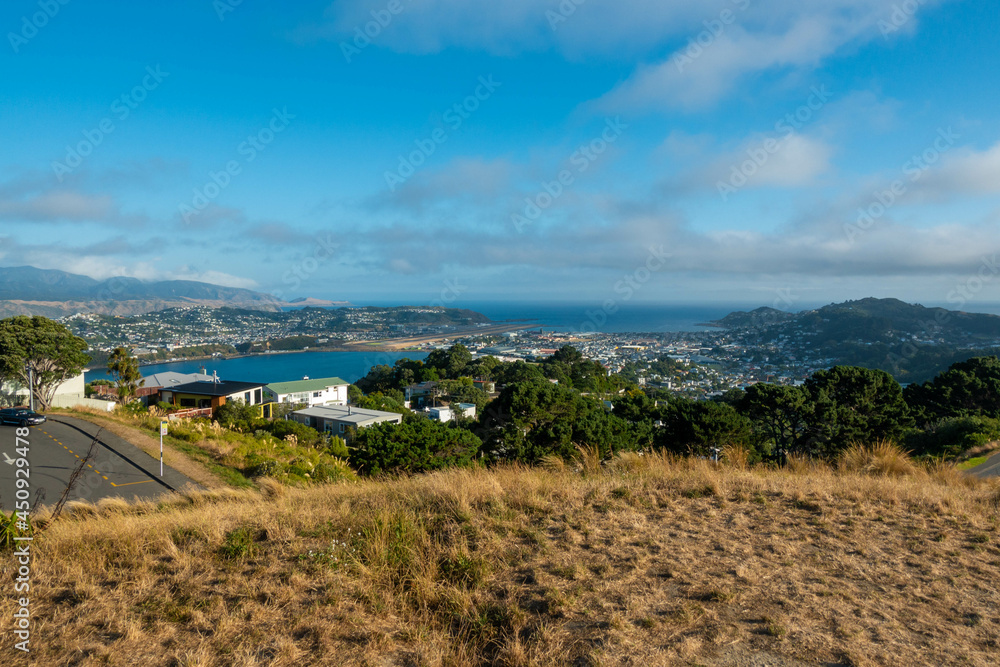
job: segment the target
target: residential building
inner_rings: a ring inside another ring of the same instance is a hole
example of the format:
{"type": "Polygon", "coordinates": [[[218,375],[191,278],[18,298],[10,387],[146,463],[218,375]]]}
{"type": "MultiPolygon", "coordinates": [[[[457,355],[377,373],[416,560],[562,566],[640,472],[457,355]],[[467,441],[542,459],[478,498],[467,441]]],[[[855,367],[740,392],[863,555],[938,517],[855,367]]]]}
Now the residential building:
{"type": "Polygon", "coordinates": [[[402,414],[374,410],[362,409],[352,406],[331,406],[316,406],[302,409],[291,413],[288,418],[294,421],[304,424],[322,432],[331,432],[337,434],[346,434],[350,428],[360,428],[379,423],[388,422],[397,424],[402,422],[402,414]]]}
{"type": "Polygon", "coordinates": [[[214,380],[192,382],[172,386],[161,390],[160,397],[162,401],[170,403],[179,408],[217,409],[230,400],[238,400],[248,405],[259,405],[265,402],[264,397],[264,384],[257,382],[229,381],[214,380]]]}
{"type": "Polygon", "coordinates": [[[299,381],[272,383],[266,386],[265,391],[270,401],[291,404],[306,404],[310,406],[335,405],[345,405],[349,402],[348,395],[348,389],[349,383],[338,377],[314,379],[305,378],[299,381]]]}
{"type": "Polygon", "coordinates": [[[433,420],[443,422],[451,421],[458,413],[467,418],[472,419],[476,417],[476,405],[467,403],[454,403],[448,406],[428,408],[424,409],[424,414],[433,420]]]}

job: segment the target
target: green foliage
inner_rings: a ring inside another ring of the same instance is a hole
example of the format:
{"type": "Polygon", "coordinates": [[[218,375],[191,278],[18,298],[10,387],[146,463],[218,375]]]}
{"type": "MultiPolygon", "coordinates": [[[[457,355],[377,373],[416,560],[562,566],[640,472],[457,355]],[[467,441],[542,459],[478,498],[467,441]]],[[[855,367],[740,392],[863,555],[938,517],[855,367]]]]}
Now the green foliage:
{"type": "Polygon", "coordinates": [[[27,529],[19,529],[17,523],[21,520],[15,511],[8,516],[0,511],[0,553],[12,551],[17,544],[16,537],[30,536],[32,529],[30,518],[26,520],[27,529]]]}
{"type": "Polygon", "coordinates": [[[576,456],[576,445],[597,447],[602,457],[618,451],[633,449],[651,441],[651,424],[634,425],[621,418],[608,413],[601,402],[584,397],[573,389],[542,380],[508,385],[481,416],[477,431],[483,435],[485,453],[491,461],[512,461],[534,464],[546,456],[553,455],[569,460],[576,456]]]}
{"type": "Polygon", "coordinates": [[[1000,420],[986,417],[963,416],[965,417],[948,417],[928,425],[924,429],[911,431],[905,438],[905,447],[916,456],[942,457],[950,459],[957,457],[966,451],[1000,441],[1000,420]]]}
{"type": "Polygon", "coordinates": [[[359,408],[391,412],[404,415],[411,415],[411,411],[404,406],[402,393],[397,390],[389,390],[388,393],[378,392],[360,398],[356,403],[359,408]]]}
{"type": "Polygon", "coordinates": [[[416,473],[450,467],[467,466],[473,462],[482,444],[479,438],[469,431],[428,419],[414,419],[401,424],[381,423],[359,429],[353,439],[350,458],[351,465],[361,474],[371,475],[386,472],[401,472],[416,473]]]}
{"type": "Polygon", "coordinates": [[[490,399],[488,394],[480,388],[475,387],[471,378],[467,377],[456,380],[444,380],[440,382],[439,387],[442,391],[444,396],[452,403],[467,403],[476,405],[477,411],[482,411],[490,399]]]}
{"type": "Polygon", "coordinates": [[[29,386],[29,374],[25,367],[29,366],[31,373],[31,391],[42,411],[49,408],[55,389],[65,381],[78,375],[91,358],[85,353],[88,345],[83,339],[73,335],[64,325],[44,317],[17,316],[0,321],[0,380],[14,380],[23,386],[29,386]]]}
{"type": "Polygon", "coordinates": [[[665,427],[657,439],[657,444],[670,451],[705,456],[711,455],[713,447],[719,450],[728,445],[749,446],[752,440],[750,420],[737,412],[731,405],[709,401],[694,401],[686,399],[676,399],[669,404],[664,414],[665,427]]]}
{"type": "Polygon", "coordinates": [[[299,445],[304,446],[318,446],[324,443],[323,436],[317,430],[306,425],[290,420],[276,420],[259,424],[259,428],[277,438],[282,440],[290,435],[294,435],[299,445]]]}
{"type": "Polygon", "coordinates": [[[446,350],[433,350],[426,359],[425,364],[430,367],[437,369],[441,378],[454,379],[463,375],[467,367],[472,361],[472,354],[464,345],[457,343],[446,350]]]}
{"type": "Polygon", "coordinates": [[[555,354],[541,362],[541,369],[546,378],[557,380],[561,385],[574,388],[582,392],[598,393],[616,390],[622,387],[624,380],[616,376],[609,376],[607,370],[599,363],[586,358],[573,346],[567,345],[560,348],[555,354]]]}
{"type": "Polygon", "coordinates": [[[244,526],[228,532],[225,537],[224,541],[219,550],[220,556],[228,560],[242,560],[255,555],[257,551],[257,546],[255,540],[256,532],[251,526],[244,526]]]}
{"type": "Polygon", "coordinates": [[[111,354],[108,360],[107,368],[114,382],[118,401],[123,404],[127,404],[136,396],[138,388],[143,386],[144,382],[139,369],[139,362],[126,347],[118,347],[111,354]]]}
{"type": "Polygon", "coordinates": [[[229,400],[217,409],[213,415],[220,425],[228,429],[240,432],[252,432],[265,424],[265,420],[260,415],[260,410],[254,406],[250,406],[239,400],[229,400]]]}
{"type": "Polygon", "coordinates": [[[807,420],[813,411],[809,395],[805,388],[758,383],[748,388],[737,406],[741,413],[748,417],[753,423],[753,428],[760,440],[770,444],[772,449],[794,451],[797,445],[807,432],[808,424],[807,420]]]}
{"type": "Polygon", "coordinates": [[[913,421],[899,384],[887,372],[857,367],[838,366],[814,374],[804,383],[813,407],[807,418],[808,433],[794,444],[796,450],[831,458],[852,443],[872,443],[883,440],[898,441],[913,421]]]}
{"type": "Polygon", "coordinates": [[[949,369],[923,385],[909,385],[905,391],[905,398],[920,422],[924,424],[947,418],[978,416],[1000,418],[1000,359],[994,356],[972,358],[952,365],[949,369]]]}

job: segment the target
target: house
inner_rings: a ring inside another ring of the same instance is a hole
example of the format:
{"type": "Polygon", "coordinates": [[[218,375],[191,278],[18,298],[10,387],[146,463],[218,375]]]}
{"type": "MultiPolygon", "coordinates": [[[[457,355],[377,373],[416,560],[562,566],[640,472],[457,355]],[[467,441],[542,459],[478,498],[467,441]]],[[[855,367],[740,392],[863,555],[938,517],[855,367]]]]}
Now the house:
{"type": "MultiPolygon", "coordinates": [[[[212,381],[214,377],[203,373],[180,373],[171,371],[162,372],[142,377],[143,382],[136,392],[136,399],[146,399],[148,403],[154,403],[158,400],[162,389],[198,381],[212,381]]],[[[117,396],[116,386],[97,385],[93,388],[98,395],[113,398],[117,396]]]]}
{"type": "Polygon", "coordinates": [[[421,383],[409,385],[404,389],[406,407],[413,409],[412,406],[421,407],[428,403],[432,403],[437,396],[441,394],[441,390],[437,381],[427,381],[421,383]]]}
{"type": "Polygon", "coordinates": [[[335,405],[346,405],[348,401],[348,389],[349,383],[337,377],[314,379],[304,378],[303,380],[268,384],[264,389],[270,401],[291,404],[306,404],[310,406],[335,405]]]}
{"type": "Polygon", "coordinates": [[[447,422],[452,420],[457,412],[468,418],[475,418],[476,414],[476,405],[468,403],[454,403],[449,406],[429,408],[425,409],[424,414],[434,421],[447,422]]]}
{"type": "Polygon", "coordinates": [[[238,400],[248,405],[259,405],[265,402],[264,383],[253,382],[212,380],[210,381],[196,381],[163,388],[160,393],[162,401],[170,403],[179,408],[195,408],[216,410],[230,400],[238,400]]]}
{"type": "MultiPolygon", "coordinates": [[[[52,403],[54,407],[73,407],[73,401],[82,401],[85,397],[85,385],[84,372],[67,379],[56,387],[53,394],[52,403]]],[[[15,381],[0,382],[0,406],[7,405],[29,405],[28,388],[21,385],[15,381]]]]}
{"type": "Polygon", "coordinates": [[[398,424],[402,422],[402,414],[374,410],[362,409],[352,406],[317,406],[306,408],[292,412],[287,418],[311,427],[321,432],[330,432],[344,435],[351,428],[360,428],[379,423],[388,422],[398,424]]]}

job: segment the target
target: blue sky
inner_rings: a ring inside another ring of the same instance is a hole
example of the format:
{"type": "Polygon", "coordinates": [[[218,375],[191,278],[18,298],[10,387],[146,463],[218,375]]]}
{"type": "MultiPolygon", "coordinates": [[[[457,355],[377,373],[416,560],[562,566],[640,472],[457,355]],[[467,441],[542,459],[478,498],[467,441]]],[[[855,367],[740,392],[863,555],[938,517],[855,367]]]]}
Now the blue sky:
{"type": "Polygon", "coordinates": [[[988,2],[917,0],[714,0],[694,3],[669,0],[509,0],[496,4],[455,0],[395,0],[276,3],[183,0],[164,6],[77,0],[11,0],[0,9],[0,266],[32,265],[92,275],[195,279],[268,291],[289,299],[306,296],[366,302],[471,304],[492,300],[664,303],[817,303],[879,295],[975,310],[975,304],[1000,301],[1000,276],[993,257],[1000,245],[1000,18],[988,2]]]}

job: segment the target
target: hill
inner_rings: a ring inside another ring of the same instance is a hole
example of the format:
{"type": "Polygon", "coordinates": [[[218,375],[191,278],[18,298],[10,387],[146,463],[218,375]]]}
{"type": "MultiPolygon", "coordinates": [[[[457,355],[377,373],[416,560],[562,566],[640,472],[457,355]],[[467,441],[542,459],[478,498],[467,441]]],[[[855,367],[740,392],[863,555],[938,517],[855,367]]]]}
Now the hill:
{"type": "Polygon", "coordinates": [[[747,344],[779,346],[781,352],[804,358],[820,359],[822,367],[837,364],[855,365],[886,370],[902,382],[923,382],[954,363],[978,355],[995,353],[1000,344],[1000,316],[926,307],[893,299],[866,298],[795,313],[784,313],[767,307],[750,313],[736,312],[711,324],[730,330],[747,344]]]}
{"type": "MultiPolygon", "coordinates": [[[[996,483],[965,479],[948,467],[927,471],[906,465],[875,475],[796,463],[787,471],[718,466],[705,461],[626,455],[605,466],[452,470],[428,475],[293,489],[264,479],[260,491],[215,490],[157,504],[107,501],[98,509],[84,504],[37,535],[32,545],[32,664],[205,665],[590,665],[605,664],[749,666],[856,665],[993,665],[1000,646],[997,582],[1000,578],[996,483]]],[[[0,610],[9,617],[16,602],[5,595],[0,610]]],[[[28,664],[30,659],[10,653],[7,664],[28,664]]],[[[14,560],[8,558],[2,568],[13,577],[14,560]]]]}
{"type": "Polygon", "coordinates": [[[246,289],[226,287],[201,282],[177,280],[154,282],[145,282],[134,278],[116,277],[101,281],[88,277],[55,270],[45,270],[27,266],[0,268],[0,318],[23,314],[42,315],[55,318],[80,312],[116,315],[136,315],[172,307],[199,305],[215,307],[229,306],[277,312],[284,303],[270,295],[246,289]]]}

